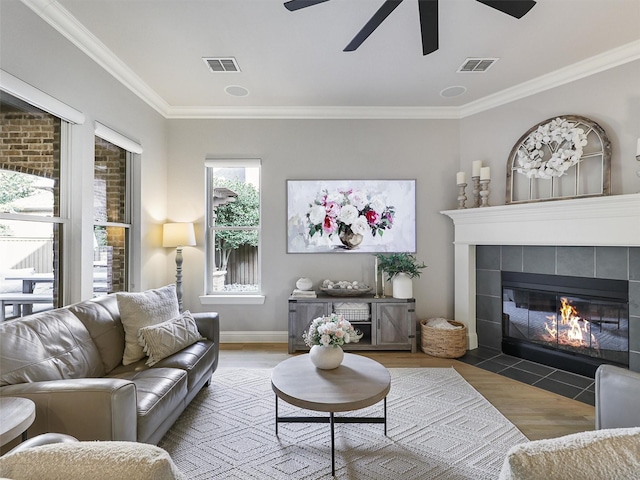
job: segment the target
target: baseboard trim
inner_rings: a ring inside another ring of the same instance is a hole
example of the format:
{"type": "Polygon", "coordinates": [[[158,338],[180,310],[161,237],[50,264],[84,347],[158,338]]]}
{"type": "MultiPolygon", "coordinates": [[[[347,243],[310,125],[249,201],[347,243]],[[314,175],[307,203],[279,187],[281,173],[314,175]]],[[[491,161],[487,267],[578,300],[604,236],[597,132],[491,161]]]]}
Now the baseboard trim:
{"type": "Polygon", "coordinates": [[[220,333],[220,343],[288,343],[288,331],[228,331],[220,333]]]}

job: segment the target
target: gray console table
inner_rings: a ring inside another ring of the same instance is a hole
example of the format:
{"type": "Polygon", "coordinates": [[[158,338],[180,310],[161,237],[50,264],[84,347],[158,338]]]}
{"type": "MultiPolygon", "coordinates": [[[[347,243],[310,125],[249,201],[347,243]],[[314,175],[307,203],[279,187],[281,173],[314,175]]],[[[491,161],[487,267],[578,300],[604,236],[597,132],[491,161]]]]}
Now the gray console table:
{"type": "Polygon", "coordinates": [[[345,314],[345,318],[351,322],[355,328],[364,334],[360,342],[346,344],[342,347],[344,351],[355,350],[409,350],[413,353],[417,352],[416,333],[415,299],[396,299],[391,297],[375,298],[371,295],[356,297],[336,297],[321,294],[316,298],[289,297],[288,352],[292,353],[298,350],[308,351],[309,347],[305,345],[302,334],[307,331],[313,319],[332,313],[344,303],[358,304],[363,308],[357,309],[358,313],[355,320],[345,314]],[[369,312],[362,315],[362,310],[369,312]]]}

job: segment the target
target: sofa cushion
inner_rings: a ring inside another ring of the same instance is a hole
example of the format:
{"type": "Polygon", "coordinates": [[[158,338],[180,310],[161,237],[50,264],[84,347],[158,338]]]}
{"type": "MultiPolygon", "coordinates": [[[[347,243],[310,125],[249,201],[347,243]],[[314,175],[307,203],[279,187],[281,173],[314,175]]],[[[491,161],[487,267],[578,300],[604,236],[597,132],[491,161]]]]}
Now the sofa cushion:
{"type": "Polygon", "coordinates": [[[177,480],[186,478],[178,469],[166,451],[154,445],[132,442],[110,442],[87,442],[59,443],[35,447],[9,455],[0,458],[0,475],[9,478],[40,478],[74,480],[83,480],[98,477],[103,480],[120,480],[125,479],[148,480],[177,480]]]}
{"type": "Polygon", "coordinates": [[[151,366],[170,355],[171,355],[196,342],[202,338],[199,332],[195,321],[188,310],[179,315],[179,316],[168,321],[153,325],[143,327],[139,330],[138,341],[143,348],[144,353],[148,355],[147,365],[151,366]]]}
{"type": "Polygon", "coordinates": [[[125,342],[124,337],[124,330],[120,318],[116,295],[106,295],[70,306],[69,310],[75,314],[85,326],[89,332],[101,356],[105,371],[107,373],[122,363],[125,342]]]}
{"type": "Polygon", "coordinates": [[[193,389],[198,382],[202,379],[204,375],[210,375],[217,365],[217,347],[211,340],[201,340],[193,344],[166,358],[161,360],[152,367],[155,368],[178,368],[186,371],[188,376],[188,386],[189,390],[193,389]]]}
{"type": "Polygon", "coordinates": [[[132,365],[120,367],[110,374],[108,378],[117,378],[131,381],[136,385],[137,407],[137,436],[139,441],[149,438],[162,423],[176,411],[182,411],[186,405],[187,387],[187,373],[183,370],[168,368],[145,368],[141,370],[132,365]]]}
{"type": "Polygon", "coordinates": [[[556,438],[534,441],[517,445],[509,450],[500,474],[500,480],[546,480],[574,478],[595,480],[600,479],[619,479],[636,478],[640,468],[640,428],[626,428],[624,429],[609,429],[583,432],[556,438]]]}
{"type": "Polygon", "coordinates": [[[31,382],[104,376],[105,371],[98,350],[87,330],[80,320],[66,308],[36,314],[16,320],[0,323],[0,386],[31,382]]]}
{"type": "Polygon", "coordinates": [[[180,314],[175,285],[172,284],[158,289],[153,289],[138,293],[117,293],[116,296],[121,319],[125,334],[125,345],[122,363],[126,365],[136,362],[145,356],[142,348],[138,342],[138,333],[140,328],[164,322],[176,317],[180,314]]]}

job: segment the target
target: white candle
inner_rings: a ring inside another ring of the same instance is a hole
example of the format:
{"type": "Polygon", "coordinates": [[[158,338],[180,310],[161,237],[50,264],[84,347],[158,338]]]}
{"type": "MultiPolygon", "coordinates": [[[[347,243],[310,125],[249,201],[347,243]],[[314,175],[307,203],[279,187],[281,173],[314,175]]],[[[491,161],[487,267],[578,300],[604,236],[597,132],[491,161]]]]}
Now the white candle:
{"type": "Polygon", "coordinates": [[[480,176],[480,172],[482,167],[482,161],[478,161],[473,161],[472,166],[472,177],[476,177],[480,176]]]}
{"type": "Polygon", "coordinates": [[[376,255],[375,260],[375,270],[374,274],[375,280],[375,293],[377,296],[378,290],[378,258],[376,255]]]}
{"type": "Polygon", "coordinates": [[[483,180],[490,180],[490,167],[482,167],[480,171],[480,179],[483,180]]]}
{"type": "Polygon", "coordinates": [[[458,185],[466,183],[466,176],[465,172],[458,172],[456,176],[457,183],[458,185]]]}

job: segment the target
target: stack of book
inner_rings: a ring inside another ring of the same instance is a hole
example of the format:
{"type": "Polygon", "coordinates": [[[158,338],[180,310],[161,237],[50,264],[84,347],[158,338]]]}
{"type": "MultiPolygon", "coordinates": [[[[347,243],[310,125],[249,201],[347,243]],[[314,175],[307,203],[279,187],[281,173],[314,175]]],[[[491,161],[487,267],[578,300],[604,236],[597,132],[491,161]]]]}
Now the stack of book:
{"type": "Polygon", "coordinates": [[[313,298],[317,298],[317,293],[313,290],[306,290],[294,289],[292,295],[294,297],[313,298]]]}

